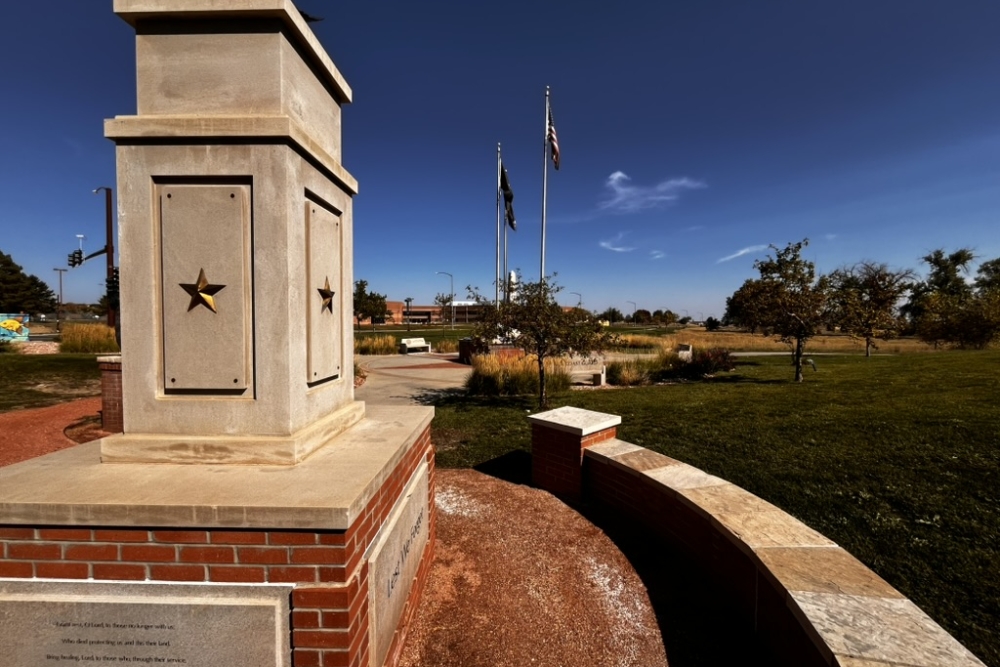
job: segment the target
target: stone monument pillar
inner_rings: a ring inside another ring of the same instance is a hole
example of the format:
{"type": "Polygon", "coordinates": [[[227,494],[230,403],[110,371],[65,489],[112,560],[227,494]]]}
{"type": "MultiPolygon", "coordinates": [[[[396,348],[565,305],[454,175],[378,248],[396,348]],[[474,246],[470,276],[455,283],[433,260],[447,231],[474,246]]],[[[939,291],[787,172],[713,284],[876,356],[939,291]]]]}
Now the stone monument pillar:
{"type": "Polygon", "coordinates": [[[435,525],[433,448],[430,441],[431,407],[363,405],[353,399],[352,200],[358,185],[341,164],[341,106],[351,101],[351,90],[290,0],[114,0],[114,11],[136,29],[137,114],[107,120],[104,133],[116,143],[121,247],[123,433],[0,469],[0,653],[6,666],[29,667],[55,661],[241,665],[245,667],[390,666],[397,663],[408,625],[430,566],[435,525]]]}
{"type": "Polygon", "coordinates": [[[351,89],[290,1],[258,0],[224,4],[204,1],[116,0],[115,11],[136,29],[137,114],[107,120],[104,133],[116,143],[122,259],[124,433],[102,442],[103,461],[296,464],[363,416],[364,406],[353,398],[352,267],[352,199],[358,183],[341,165],[341,105],[351,102],[351,89]]]}

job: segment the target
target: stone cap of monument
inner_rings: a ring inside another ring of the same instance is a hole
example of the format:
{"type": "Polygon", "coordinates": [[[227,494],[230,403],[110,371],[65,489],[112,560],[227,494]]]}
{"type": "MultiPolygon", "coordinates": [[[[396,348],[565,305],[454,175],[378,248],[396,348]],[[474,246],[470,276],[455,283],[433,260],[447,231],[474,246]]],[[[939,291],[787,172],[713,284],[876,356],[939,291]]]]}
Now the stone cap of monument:
{"type": "Polygon", "coordinates": [[[139,21],[151,19],[162,19],[168,16],[172,20],[201,20],[245,18],[268,18],[281,20],[288,29],[290,37],[298,43],[314,61],[317,72],[334,91],[339,103],[346,104],[352,101],[352,90],[291,0],[184,0],[180,2],[173,0],[114,0],[113,8],[115,13],[135,28],[139,21]]]}

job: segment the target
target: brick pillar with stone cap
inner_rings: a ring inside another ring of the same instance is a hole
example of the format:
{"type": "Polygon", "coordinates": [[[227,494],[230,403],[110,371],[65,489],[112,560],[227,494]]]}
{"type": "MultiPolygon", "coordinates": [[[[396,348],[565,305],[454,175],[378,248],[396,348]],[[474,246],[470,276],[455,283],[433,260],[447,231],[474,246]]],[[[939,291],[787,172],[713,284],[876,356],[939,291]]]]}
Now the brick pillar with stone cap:
{"type": "Polygon", "coordinates": [[[102,430],[111,433],[123,433],[122,382],[122,359],[120,355],[110,355],[108,356],[99,356],[97,360],[101,375],[102,408],[101,412],[102,424],[102,430]]]}
{"type": "Polygon", "coordinates": [[[582,470],[583,452],[586,448],[617,437],[617,427],[621,422],[621,417],[567,406],[530,416],[532,431],[532,481],[534,485],[566,500],[575,501],[582,499],[582,470]]]}

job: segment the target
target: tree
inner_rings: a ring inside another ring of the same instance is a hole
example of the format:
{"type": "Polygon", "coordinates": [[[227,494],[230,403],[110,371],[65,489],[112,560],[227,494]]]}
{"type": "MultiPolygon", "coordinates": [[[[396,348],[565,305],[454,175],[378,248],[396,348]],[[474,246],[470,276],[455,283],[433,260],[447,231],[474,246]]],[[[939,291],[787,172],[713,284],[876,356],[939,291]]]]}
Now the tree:
{"type": "Polygon", "coordinates": [[[652,314],[653,321],[659,325],[668,326],[677,322],[679,317],[676,313],[668,309],[664,310],[657,309],[652,314]]]}
{"type": "Polygon", "coordinates": [[[823,326],[828,282],[824,278],[816,279],[814,263],[802,259],[800,250],[808,245],[808,238],[798,243],[789,243],[783,250],[771,245],[774,255],[755,262],[754,266],[760,274],[758,295],[762,329],[766,335],[773,335],[792,347],[795,382],[803,382],[802,358],[806,342],[820,332],[823,326]]]}
{"type": "Polygon", "coordinates": [[[706,330],[710,332],[717,331],[722,325],[721,321],[711,316],[709,316],[705,321],[704,325],[706,330]]]}
{"type": "Polygon", "coordinates": [[[830,287],[827,311],[830,323],[840,326],[842,331],[856,338],[864,340],[866,357],[870,357],[872,348],[878,349],[874,339],[889,340],[897,336],[906,324],[898,312],[898,302],[910,288],[914,275],[911,270],[892,270],[886,264],[864,261],[853,266],[836,270],[829,276],[830,287]]]}
{"type": "Polygon", "coordinates": [[[364,280],[357,280],[355,284],[355,290],[353,296],[353,314],[357,321],[359,331],[361,322],[366,319],[370,319],[372,324],[372,330],[375,330],[376,319],[383,318],[387,312],[385,295],[367,291],[368,283],[364,280]]]}
{"type": "Polygon", "coordinates": [[[55,311],[57,300],[51,288],[35,275],[25,274],[21,266],[15,263],[11,256],[0,251],[0,313],[25,313],[30,315],[55,311]]]}
{"type": "Polygon", "coordinates": [[[624,320],[623,314],[616,308],[610,307],[603,312],[597,315],[597,320],[606,321],[613,324],[624,320]]]}
{"type": "Polygon", "coordinates": [[[760,280],[748,279],[734,294],[726,299],[726,310],[721,321],[725,324],[738,327],[752,334],[763,328],[764,316],[762,309],[762,293],[763,285],[760,280]]]}
{"type": "Polygon", "coordinates": [[[605,331],[598,321],[588,313],[579,309],[564,310],[557,302],[556,295],[562,288],[545,280],[537,282],[522,282],[518,279],[516,292],[505,298],[494,308],[493,301],[473,291],[472,295],[480,307],[483,316],[474,328],[474,337],[484,343],[499,338],[510,338],[513,345],[536,358],[539,372],[539,409],[547,407],[545,360],[571,353],[586,355],[609,346],[614,340],[614,336],[605,331]]]}
{"type": "Polygon", "coordinates": [[[982,295],[988,292],[1000,292],[1000,258],[998,258],[981,263],[977,270],[977,276],[975,280],[975,287],[977,294],[982,295]]]}
{"type": "Polygon", "coordinates": [[[914,284],[908,302],[900,309],[909,320],[913,329],[919,331],[922,319],[933,295],[938,295],[935,299],[937,308],[941,306],[941,297],[946,297],[949,302],[960,303],[972,295],[972,288],[966,281],[963,274],[967,274],[969,266],[975,257],[969,248],[961,248],[949,254],[942,249],[935,250],[921,258],[923,262],[929,265],[930,271],[925,281],[914,284]]]}
{"type": "Polygon", "coordinates": [[[441,311],[441,321],[448,323],[452,323],[452,307],[453,299],[451,294],[439,293],[434,297],[434,304],[440,307],[441,311]]]}
{"type": "Polygon", "coordinates": [[[634,312],[633,317],[633,322],[637,324],[648,324],[652,323],[653,319],[651,314],[648,310],[644,309],[639,309],[634,312]]]}

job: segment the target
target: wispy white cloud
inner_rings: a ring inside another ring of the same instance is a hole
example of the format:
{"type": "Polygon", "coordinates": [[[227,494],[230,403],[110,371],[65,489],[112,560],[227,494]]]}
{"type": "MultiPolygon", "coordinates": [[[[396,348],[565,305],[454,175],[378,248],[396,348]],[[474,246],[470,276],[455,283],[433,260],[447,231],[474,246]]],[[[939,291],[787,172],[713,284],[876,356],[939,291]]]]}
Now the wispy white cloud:
{"type": "Polygon", "coordinates": [[[684,229],[681,231],[688,232],[692,232],[701,230],[705,228],[703,225],[694,225],[696,226],[691,226],[684,229]]]}
{"type": "Polygon", "coordinates": [[[743,248],[732,254],[717,260],[717,263],[721,263],[729,261],[748,254],[754,253],[767,248],[766,243],[761,245],[754,245],[743,248]]]}
{"type": "Polygon", "coordinates": [[[655,260],[661,259],[665,257],[665,253],[661,251],[657,250],[650,251],[650,259],[655,260]]]}
{"type": "Polygon", "coordinates": [[[658,206],[675,201],[683,191],[707,187],[705,183],[685,177],[670,179],[651,186],[632,185],[630,176],[621,171],[616,171],[608,177],[605,186],[610,192],[608,198],[598,204],[601,209],[622,213],[631,213],[658,206]]]}
{"type": "Polygon", "coordinates": [[[835,240],[838,236],[837,234],[829,233],[825,235],[824,234],[824,239],[828,241],[830,241],[835,240]]]}
{"type": "Polygon", "coordinates": [[[612,239],[604,240],[600,241],[599,245],[601,247],[614,252],[630,252],[636,249],[633,247],[624,246],[620,245],[624,238],[626,232],[621,232],[612,239]]]}

